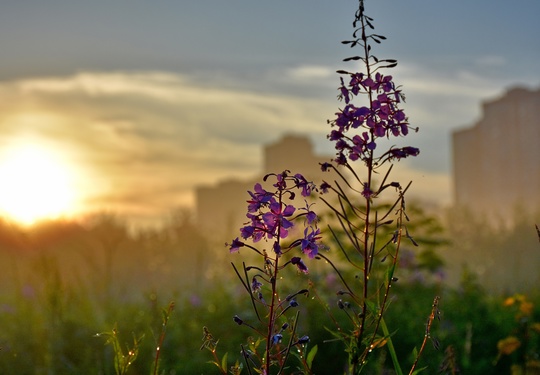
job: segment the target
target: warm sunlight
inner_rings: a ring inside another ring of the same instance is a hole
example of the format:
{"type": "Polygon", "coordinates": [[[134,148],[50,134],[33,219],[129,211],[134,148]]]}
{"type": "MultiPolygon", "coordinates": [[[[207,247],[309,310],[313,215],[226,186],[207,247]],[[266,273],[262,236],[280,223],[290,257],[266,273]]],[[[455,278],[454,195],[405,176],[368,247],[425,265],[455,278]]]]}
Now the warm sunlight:
{"type": "Polygon", "coordinates": [[[0,156],[0,213],[24,224],[30,224],[40,219],[58,217],[72,212],[75,196],[75,191],[73,187],[73,175],[69,166],[52,151],[34,144],[18,145],[8,150],[0,156]]]}

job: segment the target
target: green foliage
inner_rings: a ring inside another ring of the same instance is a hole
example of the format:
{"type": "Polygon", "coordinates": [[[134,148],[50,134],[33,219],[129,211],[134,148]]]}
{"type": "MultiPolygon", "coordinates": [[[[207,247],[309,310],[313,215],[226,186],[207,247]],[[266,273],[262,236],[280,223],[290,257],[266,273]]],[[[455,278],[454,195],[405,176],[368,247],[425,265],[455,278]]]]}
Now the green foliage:
{"type": "Polygon", "coordinates": [[[540,368],[540,324],[534,314],[534,305],[527,296],[521,294],[517,294],[507,298],[502,305],[513,314],[514,326],[512,330],[507,337],[500,339],[497,344],[498,351],[497,362],[502,362],[504,357],[505,362],[511,363],[512,373],[536,373],[540,368]]]}
{"type": "Polygon", "coordinates": [[[112,346],[114,353],[114,367],[116,375],[123,375],[127,374],[128,369],[137,358],[139,352],[139,348],[144,336],[137,337],[133,333],[133,344],[131,348],[126,346],[126,351],[123,350],[119,338],[119,333],[116,327],[111,331],[100,333],[95,336],[100,337],[106,337],[106,344],[112,346]]]}
{"type": "MultiPolygon", "coordinates": [[[[208,362],[215,365],[219,370],[221,374],[227,374],[227,370],[228,364],[227,360],[228,356],[228,352],[223,355],[220,361],[216,352],[219,340],[216,340],[205,325],[203,328],[203,343],[200,350],[205,349],[209,350],[212,354],[214,360],[208,362]]],[[[234,367],[236,368],[239,367],[238,362],[234,367]]]]}
{"type": "Polygon", "coordinates": [[[312,368],[313,362],[318,350],[318,345],[314,345],[308,353],[306,360],[308,368],[312,368]]]}
{"type": "MultiPolygon", "coordinates": [[[[150,289],[138,280],[144,272],[131,274],[131,278],[117,278],[110,303],[106,303],[94,288],[99,288],[102,275],[98,272],[90,272],[102,254],[96,250],[83,256],[83,249],[74,245],[83,241],[84,236],[73,236],[67,248],[59,244],[38,254],[18,253],[15,259],[4,249],[0,254],[3,264],[7,266],[3,278],[0,311],[0,373],[33,373],[78,374],[91,373],[114,374],[114,351],[93,336],[98,332],[108,331],[117,322],[120,331],[127,334],[125,338],[119,336],[119,343],[126,353],[126,342],[133,342],[130,331],[146,337],[139,345],[137,359],[127,370],[127,374],[151,374],[155,359],[154,331],[160,333],[163,322],[163,307],[174,298],[176,306],[167,323],[167,332],[161,347],[160,371],[165,373],[202,374],[220,373],[217,366],[208,362],[207,348],[201,351],[201,327],[207,324],[214,338],[219,338],[218,361],[229,373],[232,366],[241,366],[232,359],[240,352],[237,343],[244,339],[231,317],[238,313],[248,314],[248,309],[238,312],[240,291],[235,280],[228,272],[215,279],[199,279],[198,289],[194,290],[191,281],[164,277],[158,289],[150,289]],[[72,277],[74,268],[86,276],[85,281],[72,277]]],[[[512,365],[502,358],[495,368],[494,362],[498,354],[497,343],[516,329],[515,312],[503,305],[504,299],[492,294],[482,286],[470,271],[465,271],[459,287],[451,288],[435,282],[427,284],[405,276],[406,270],[398,268],[398,282],[393,285],[393,298],[383,322],[391,329],[382,336],[389,336],[402,367],[407,369],[414,360],[413,347],[419,348],[434,295],[441,295],[442,322],[434,332],[444,349],[438,351],[429,344],[417,368],[437,369],[445,360],[447,347],[454,347],[453,357],[462,373],[477,375],[505,373],[497,370],[512,365]]],[[[335,363],[344,363],[347,359],[342,347],[324,327],[333,327],[324,306],[335,316],[339,324],[346,324],[347,317],[339,316],[338,297],[323,287],[335,283],[329,274],[314,272],[311,276],[314,285],[301,310],[302,331],[308,332],[314,345],[306,349],[306,358],[315,374],[336,373],[335,363]],[[317,299],[318,295],[328,303],[322,306],[317,299]]],[[[166,234],[157,234],[140,242],[130,240],[130,258],[136,263],[148,265],[145,249],[161,247],[166,234]]],[[[393,367],[388,341],[367,364],[366,372],[376,374],[393,367]]],[[[533,317],[538,321],[540,297],[531,293],[528,298],[534,305],[533,317]]],[[[210,270],[219,265],[208,264],[210,270]]]]}

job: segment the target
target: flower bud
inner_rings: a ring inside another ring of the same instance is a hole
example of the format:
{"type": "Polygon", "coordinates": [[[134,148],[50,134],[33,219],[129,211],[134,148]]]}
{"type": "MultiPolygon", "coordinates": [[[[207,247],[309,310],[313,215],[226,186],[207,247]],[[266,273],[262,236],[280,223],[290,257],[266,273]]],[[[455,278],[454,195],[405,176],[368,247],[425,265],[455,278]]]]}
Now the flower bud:
{"type": "Polygon", "coordinates": [[[309,336],[305,335],[303,336],[298,340],[298,344],[303,344],[301,345],[308,343],[310,340],[309,336]]]}
{"type": "Polygon", "coordinates": [[[283,337],[282,334],[276,333],[278,334],[273,335],[272,338],[272,343],[273,345],[277,344],[281,342],[283,337]]]}

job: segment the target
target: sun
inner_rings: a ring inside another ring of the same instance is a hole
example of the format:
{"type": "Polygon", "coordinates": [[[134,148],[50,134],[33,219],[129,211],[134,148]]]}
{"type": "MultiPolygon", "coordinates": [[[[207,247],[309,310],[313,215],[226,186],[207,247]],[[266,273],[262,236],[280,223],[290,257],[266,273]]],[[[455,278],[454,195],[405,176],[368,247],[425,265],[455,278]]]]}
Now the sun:
{"type": "Polygon", "coordinates": [[[29,144],[12,147],[0,156],[0,214],[8,217],[23,224],[31,224],[42,219],[53,218],[70,214],[74,206],[75,196],[75,190],[73,186],[73,175],[69,166],[53,151],[38,145],[29,144]]]}

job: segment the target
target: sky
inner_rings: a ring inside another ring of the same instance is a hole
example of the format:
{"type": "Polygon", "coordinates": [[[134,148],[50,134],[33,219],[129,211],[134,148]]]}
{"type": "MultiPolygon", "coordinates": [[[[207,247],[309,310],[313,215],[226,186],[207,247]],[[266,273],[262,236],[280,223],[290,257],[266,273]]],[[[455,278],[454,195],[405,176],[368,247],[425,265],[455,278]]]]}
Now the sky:
{"type": "MultiPolygon", "coordinates": [[[[350,38],[357,2],[353,0],[204,0],[109,1],[27,0],[3,2],[0,8],[0,172],[9,154],[21,149],[37,149],[66,173],[71,194],[61,211],[70,214],[110,210],[147,224],[165,216],[178,207],[193,206],[193,187],[231,178],[250,178],[262,170],[262,147],[291,132],[308,135],[320,154],[333,154],[332,145],[325,139],[329,129],[326,123],[342,104],[337,101],[338,69],[356,70],[355,64],[341,61],[356,52],[339,42],[350,38]]],[[[399,65],[390,71],[408,99],[404,107],[411,124],[421,130],[403,140],[409,145],[419,147],[422,153],[414,160],[399,163],[399,177],[413,179],[412,194],[445,205],[451,204],[451,131],[471,125],[481,117],[481,102],[502,96],[509,87],[521,86],[536,89],[540,86],[539,0],[502,1],[366,0],[366,14],[374,18],[375,31],[388,39],[373,49],[376,57],[398,59],[399,65]]],[[[51,193],[41,194],[53,174],[37,167],[26,170],[40,178],[27,182],[26,195],[52,201],[51,193]]]]}

